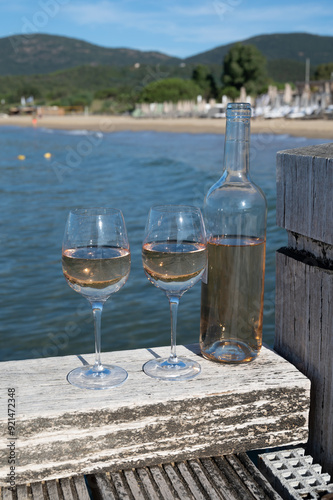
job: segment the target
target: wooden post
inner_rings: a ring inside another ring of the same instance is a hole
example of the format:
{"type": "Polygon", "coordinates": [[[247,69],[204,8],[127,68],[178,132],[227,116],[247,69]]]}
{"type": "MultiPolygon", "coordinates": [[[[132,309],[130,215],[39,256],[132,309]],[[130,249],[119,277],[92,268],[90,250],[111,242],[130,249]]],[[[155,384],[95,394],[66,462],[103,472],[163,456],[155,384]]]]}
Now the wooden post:
{"type": "Polygon", "coordinates": [[[311,399],[309,429],[309,439],[307,452],[313,456],[315,461],[320,463],[325,471],[333,476],[333,143],[279,152],[277,156],[277,224],[288,231],[288,248],[282,248],[277,252],[276,285],[276,321],[275,350],[292,363],[311,380],[311,399]]]}

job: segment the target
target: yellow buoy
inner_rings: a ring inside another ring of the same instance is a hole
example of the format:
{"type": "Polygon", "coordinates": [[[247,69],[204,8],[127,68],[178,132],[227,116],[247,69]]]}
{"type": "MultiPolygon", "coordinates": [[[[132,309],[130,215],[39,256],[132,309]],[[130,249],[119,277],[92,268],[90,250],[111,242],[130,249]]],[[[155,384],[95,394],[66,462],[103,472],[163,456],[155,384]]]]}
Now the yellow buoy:
{"type": "Polygon", "coordinates": [[[19,160],[25,160],[26,159],[25,155],[18,155],[17,158],[19,160]]]}
{"type": "Polygon", "coordinates": [[[44,154],[44,157],[48,159],[51,158],[52,154],[48,152],[44,154]]]}

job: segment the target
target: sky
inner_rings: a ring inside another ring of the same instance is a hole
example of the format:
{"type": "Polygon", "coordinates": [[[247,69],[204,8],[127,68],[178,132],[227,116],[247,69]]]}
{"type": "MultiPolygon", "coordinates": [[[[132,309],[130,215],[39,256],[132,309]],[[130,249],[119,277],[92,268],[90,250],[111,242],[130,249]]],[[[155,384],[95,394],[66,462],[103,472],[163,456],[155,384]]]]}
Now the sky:
{"type": "Polygon", "coordinates": [[[333,35],[333,0],[323,0],[315,2],[311,0],[280,0],[274,3],[267,0],[124,0],[117,1],[105,0],[9,0],[0,0],[0,37],[21,34],[42,33],[66,36],[83,40],[102,46],[111,48],[124,47],[148,51],[152,50],[183,58],[223,45],[261,34],[303,32],[324,35],[333,35]]]}

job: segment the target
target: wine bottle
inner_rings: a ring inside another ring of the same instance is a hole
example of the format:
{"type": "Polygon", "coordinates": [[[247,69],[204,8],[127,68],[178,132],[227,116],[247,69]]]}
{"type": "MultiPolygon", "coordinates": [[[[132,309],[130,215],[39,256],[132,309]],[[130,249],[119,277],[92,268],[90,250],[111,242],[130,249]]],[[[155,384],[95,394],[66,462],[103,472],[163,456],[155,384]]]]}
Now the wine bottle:
{"type": "Polygon", "coordinates": [[[227,106],[224,158],[224,168],[222,176],[209,190],[204,200],[204,214],[208,243],[208,264],[202,280],[201,299],[200,344],[201,352],[204,357],[214,361],[228,363],[242,363],[251,361],[257,357],[262,345],[262,333],[267,209],[265,196],[260,188],[251,181],[249,167],[251,106],[246,103],[234,103],[227,106]]]}

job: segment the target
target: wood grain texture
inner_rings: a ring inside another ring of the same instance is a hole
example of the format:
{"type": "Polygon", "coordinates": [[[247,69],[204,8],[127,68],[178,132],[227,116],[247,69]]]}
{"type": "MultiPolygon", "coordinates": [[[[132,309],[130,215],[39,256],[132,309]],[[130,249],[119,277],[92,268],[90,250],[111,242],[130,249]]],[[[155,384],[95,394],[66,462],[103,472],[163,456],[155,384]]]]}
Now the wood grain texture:
{"type": "MultiPolygon", "coordinates": [[[[142,365],[152,357],[152,350],[141,349],[103,354],[103,361],[122,365],[129,373],[128,381],[121,387],[104,391],[86,391],[71,386],[66,380],[67,373],[81,362],[74,356],[7,362],[1,364],[3,387],[15,387],[17,396],[17,452],[19,459],[16,479],[21,482],[68,476],[74,473],[86,473],[107,468],[111,470],[164,463],[170,461],[242,451],[304,441],[307,437],[310,382],[295,367],[269,349],[263,348],[258,358],[250,364],[230,366],[214,363],[199,357],[199,346],[179,346],[179,353],[199,360],[203,371],[195,380],[170,383],[149,378],[142,372],[142,365]]],[[[2,390],[0,423],[1,475],[2,485],[8,472],[6,464],[7,419],[6,412],[6,393],[2,390]]],[[[155,355],[169,355],[169,347],[154,348],[155,355]]],[[[86,360],[93,361],[93,355],[86,355],[86,360]]]]}
{"type": "Polygon", "coordinates": [[[293,258],[292,253],[287,254],[282,249],[277,253],[276,266],[276,322],[275,349],[306,375],[312,381],[309,442],[307,451],[332,477],[333,473],[333,365],[332,361],[333,347],[333,271],[293,258]]]}
{"type": "Polygon", "coordinates": [[[283,151],[277,154],[277,205],[276,212],[278,225],[288,230],[328,244],[333,244],[333,199],[332,195],[333,189],[333,143],[283,151]]]}

